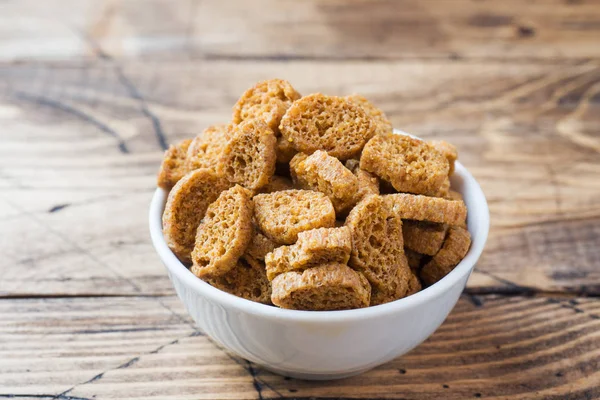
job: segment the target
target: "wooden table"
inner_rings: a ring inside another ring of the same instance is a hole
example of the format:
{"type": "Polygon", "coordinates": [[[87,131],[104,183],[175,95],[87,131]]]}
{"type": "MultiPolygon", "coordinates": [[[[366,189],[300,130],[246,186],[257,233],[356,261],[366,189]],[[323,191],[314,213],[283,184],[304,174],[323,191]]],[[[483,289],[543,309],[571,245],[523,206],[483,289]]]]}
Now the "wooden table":
{"type": "Polygon", "coordinates": [[[469,0],[347,1],[336,0],[227,2],[218,0],[184,1],[1,0],[0,13],[0,398],[96,399],[107,398],[207,399],[334,398],[459,399],[471,398],[566,399],[600,398],[600,74],[600,2],[592,0],[484,1],[469,0]],[[459,145],[461,160],[480,181],[491,207],[492,226],[487,247],[458,305],[439,331],[411,353],[361,376],[333,382],[307,382],[279,377],[222,350],[196,328],[178,300],[149,240],[146,216],[160,158],[167,144],[194,135],[209,124],[228,121],[236,98],[256,81],[273,77],[287,78],[303,93],[322,91],[331,94],[363,93],[386,111],[395,126],[428,138],[440,137],[459,145]]]}

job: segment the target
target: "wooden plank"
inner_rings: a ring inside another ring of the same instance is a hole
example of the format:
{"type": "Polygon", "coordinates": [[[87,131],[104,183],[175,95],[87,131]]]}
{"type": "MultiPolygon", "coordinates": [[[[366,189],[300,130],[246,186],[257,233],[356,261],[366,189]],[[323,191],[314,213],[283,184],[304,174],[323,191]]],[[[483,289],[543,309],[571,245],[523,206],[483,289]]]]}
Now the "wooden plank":
{"type": "Polygon", "coordinates": [[[0,219],[0,249],[12,258],[4,261],[0,293],[6,296],[36,294],[171,294],[170,285],[148,239],[146,215],[163,144],[194,135],[209,124],[228,121],[235,98],[255,81],[275,76],[290,79],[303,94],[320,90],[333,94],[363,93],[387,112],[395,126],[427,138],[440,137],[458,145],[462,161],[481,183],[490,203],[492,226],[487,248],[468,287],[475,292],[567,292],[596,295],[600,293],[598,206],[600,164],[598,131],[600,66],[595,62],[563,67],[534,63],[513,66],[490,62],[359,62],[345,63],[297,61],[283,64],[276,62],[139,62],[123,63],[108,60],[91,63],[0,65],[0,119],[4,128],[0,139],[0,219]]]}
{"type": "Polygon", "coordinates": [[[358,377],[330,382],[311,382],[285,379],[223,352],[193,328],[179,300],[174,297],[161,298],[162,306],[155,298],[127,297],[104,298],[4,300],[0,302],[0,315],[3,322],[0,333],[0,397],[11,395],[56,395],[61,393],[78,398],[122,399],[127,398],[208,398],[212,399],[301,398],[325,397],[334,398],[379,398],[460,399],[477,397],[515,399],[546,398],[593,398],[600,395],[598,383],[600,360],[600,302],[596,299],[577,298],[571,301],[545,298],[478,296],[474,301],[463,298],[445,323],[430,339],[408,354],[358,377]]]}
{"type": "Polygon", "coordinates": [[[185,0],[174,6],[167,0],[140,1],[49,0],[40,4],[34,0],[3,3],[0,15],[0,60],[86,59],[95,54],[84,44],[88,37],[99,43],[106,53],[119,58],[173,59],[208,58],[238,59],[242,58],[275,59],[363,59],[464,58],[491,59],[520,62],[524,59],[563,61],[598,57],[600,51],[597,45],[600,9],[598,0],[549,0],[541,2],[525,2],[517,0],[486,2],[471,0],[405,0],[400,2],[387,0],[366,1],[318,0],[298,2],[291,0],[262,0],[251,2],[233,2],[185,0]]]}

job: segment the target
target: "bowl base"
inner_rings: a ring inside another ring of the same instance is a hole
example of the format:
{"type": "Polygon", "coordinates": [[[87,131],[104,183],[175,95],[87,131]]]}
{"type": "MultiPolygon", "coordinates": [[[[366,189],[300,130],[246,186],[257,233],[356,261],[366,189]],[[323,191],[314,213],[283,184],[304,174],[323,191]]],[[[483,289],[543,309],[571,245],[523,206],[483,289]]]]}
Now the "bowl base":
{"type": "Polygon", "coordinates": [[[261,365],[261,368],[276,374],[296,379],[305,380],[334,380],[346,378],[354,376],[359,375],[373,368],[369,368],[357,371],[337,373],[306,373],[291,371],[281,370],[274,368],[261,365]]]}

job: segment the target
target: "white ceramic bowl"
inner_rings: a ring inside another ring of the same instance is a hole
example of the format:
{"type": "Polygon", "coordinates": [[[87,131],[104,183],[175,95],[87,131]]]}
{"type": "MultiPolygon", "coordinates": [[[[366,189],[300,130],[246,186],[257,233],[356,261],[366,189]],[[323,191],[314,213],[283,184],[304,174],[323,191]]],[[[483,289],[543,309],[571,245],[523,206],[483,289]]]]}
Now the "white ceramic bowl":
{"type": "Polygon", "coordinates": [[[279,374],[302,379],[335,379],[359,374],[404,354],[428,338],[443,322],[456,303],[483,249],[489,231],[489,213],[485,196],[475,179],[458,161],[451,182],[454,189],[462,193],[468,209],[468,229],[472,237],[472,243],[468,254],[452,272],[435,284],[411,296],[390,303],[362,309],[324,312],[286,310],[249,301],[218,290],[194,276],[169,249],[163,237],[161,218],[168,193],[158,188],[151,202],[149,221],[152,241],[165,266],[179,297],[199,327],[217,343],[236,354],[279,374]]]}

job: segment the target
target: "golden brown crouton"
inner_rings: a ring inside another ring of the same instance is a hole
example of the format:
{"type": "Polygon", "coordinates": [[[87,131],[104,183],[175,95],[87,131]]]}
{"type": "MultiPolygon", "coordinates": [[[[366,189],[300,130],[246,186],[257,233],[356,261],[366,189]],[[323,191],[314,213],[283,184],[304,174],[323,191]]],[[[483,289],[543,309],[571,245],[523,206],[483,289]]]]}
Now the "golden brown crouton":
{"type": "Polygon", "coordinates": [[[263,233],[278,244],[291,244],[295,242],[300,232],[321,227],[333,227],[335,223],[335,212],[331,202],[323,193],[307,190],[288,190],[270,193],[259,194],[254,197],[256,222],[263,233]]]}
{"type": "Polygon", "coordinates": [[[344,160],[358,155],[366,143],[375,133],[375,124],[371,117],[360,107],[347,99],[318,93],[306,96],[294,102],[281,120],[280,129],[283,137],[289,141],[296,150],[309,154],[317,150],[324,150],[330,155],[344,160]]]}
{"type": "Polygon", "coordinates": [[[170,145],[163,158],[159,172],[157,182],[158,187],[169,190],[184,176],[186,172],[185,165],[186,153],[192,141],[191,139],[186,139],[174,145],[170,145]]]}
{"type": "Polygon", "coordinates": [[[251,192],[237,185],[221,193],[217,200],[209,206],[203,219],[198,227],[192,257],[193,265],[191,271],[200,278],[211,279],[224,275],[234,267],[239,258],[247,247],[251,239],[252,233],[252,207],[251,192]]]}
{"type": "Polygon", "coordinates": [[[347,160],[345,165],[348,169],[354,173],[358,180],[359,188],[357,195],[358,200],[359,200],[370,194],[380,194],[379,181],[377,177],[370,173],[360,168],[360,160],[351,159],[347,160]]]}
{"type": "Polygon", "coordinates": [[[217,288],[226,292],[245,299],[265,304],[271,304],[271,286],[266,277],[264,264],[250,257],[244,257],[239,259],[235,266],[225,274],[219,277],[213,279],[209,279],[208,283],[217,288]]]}
{"type": "Polygon", "coordinates": [[[469,249],[471,241],[469,232],[465,229],[458,227],[450,227],[445,241],[442,247],[439,251],[428,263],[424,265],[420,272],[420,277],[426,285],[431,285],[438,281],[448,274],[465,256],[469,249]]]}
{"type": "Polygon", "coordinates": [[[279,79],[273,79],[264,81],[258,83],[244,93],[235,105],[233,109],[233,122],[237,124],[250,119],[262,119],[277,135],[279,131],[279,124],[282,117],[293,102],[301,97],[301,96],[292,86],[289,82],[279,79]]]}
{"type": "Polygon", "coordinates": [[[329,156],[326,152],[319,150],[308,156],[303,153],[299,153],[294,157],[290,163],[290,171],[295,184],[304,189],[308,189],[318,191],[325,194],[331,201],[337,214],[345,215],[358,201],[359,183],[358,178],[341,163],[337,158],[329,156]]]}
{"type": "Polygon", "coordinates": [[[275,170],[276,158],[275,148],[276,140],[272,130],[261,120],[246,120],[232,129],[231,138],[223,150],[223,155],[221,159],[220,170],[230,182],[239,184],[251,190],[257,190],[268,184],[275,170]]]}
{"type": "Polygon", "coordinates": [[[168,246],[183,264],[191,264],[191,253],[194,247],[196,231],[210,204],[217,199],[222,191],[227,189],[230,185],[228,181],[211,170],[207,169],[198,169],[187,174],[175,185],[169,194],[163,215],[163,233],[168,246]]]}
{"type": "Polygon", "coordinates": [[[402,232],[402,222],[400,218],[392,214],[384,202],[382,197],[377,195],[369,195],[360,201],[347,217],[346,224],[351,230],[353,247],[348,265],[364,273],[372,287],[371,306],[399,299],[406,294],[408,287],[409,269],[404,252],[402,232]]]}
{"type": "Polygon", "coordinates": [[[302,272],[290,271],[277,276],[272,283],[272,302],[281,308],[318,311],[354,309],[368,306],[370,298],[370,287],[366,278],[360,273],[353,270],[345,265],[344,264],[327,264],[308,269],[302,272]]]}
{"type": "Polygon", "coordinates": [[[296,149],[292,146],[290,141],[281,136],[277,138],[277,146],[276,150],[277,156],[277,163],[289,163],[294,156],[298,153],[296,149]]]}
{"type": "Polygon", "coordinates": [[[431,145],[447,159],[449,164],[449,175],[452,175],[454,171],[454,164],[458,157],[458,153],[457,148],[453,145],[445,141],[441,140],[434,140],[427,142],[431,145]]]}
{"type": "Polygon", "coordinates": [[[404,135],[388,134],[374,136],[366,145],[361,155],[360,164],[361,168],[376,175],[382,179],[388,181],[397,191],[417,194],[436,195],[443,184],[448,175],[449,166],[446,158],[426,142],[404,135]]]}
{"type": "Polygon", "coordinates": [[[416,252],[406,247],[405,248],[405,254],[410,268],[413,273],[418,273],[421,267],[421,263],[423,259],[424,255],[416,252]]]}
{"type": "Polygon", "coordinates": [[[420,280],[411,270],[408,282],[408,290],[406,296],[408,296],[416,293],[422,289],[422,286],[420,280]]]}
{"type": "Polygon", "coordinates": [[[278,274],[294,270],[301,270],[321,264],[330,263],[338,263],[347,264],[352,247],[351,235],[348,227],[341,227],[339,228],[320,228],[298,233],[298,240],[294,245],[288,246],[282,246],[275,249],[270,253],[266,255],[265,259],[268,279],[273,280],[278,274]]]}
{"type": "Polygon", "coordinates": [[[293,182],[289,178],[277,175],[273,175],[267,185],[261,188],[259,192],[264,193],[269,193],[286,190],[294,189],[293,182]]]}
{"type": "Polygon", "coordinates": [[[433,256],[439,251],[444,241],[448,227],[447,225],[443,224],[409,220],[403,220],[403,230],[404,246],[418,253],[433,256]]]}
{"type": "Polygon", "coordinates": [[[367,114],[371,116],[376,124],[376,134],[383,134],[392,133],[392,124],[387,118],[384,112],[369,101],[369,100],[362,96],[357,94],[355,94],[350,96],[346,96],[346,98],[363,108],[367,114]]]}
{"type": "Polygon", "coordinates": [[[255,227],[252,238],[248,246],[245,251],[245,254],[257,260],[263,261],[266,255],[274,250],[277,245],[271,240],[265,236],[255,227]]]}
{"type": "Polygon", "coordinates": [[[220,124],[222,125],[214,125],[207,128],[193,139],[188,149],[185,164],[185,168],[188,172],[200,168],[208,168],[217,170],[225,147],[230,136],[232,125],[220,124]]]}
{"type": "Polygon", "coordinates": [[[444,223],[450,225],[459,225],[466,217],[467,210],[464,202],[425,196],[399,193],[384,196],[385,201],[391,207],[393,214],[400,218],[440,223],[444,223]]]}

